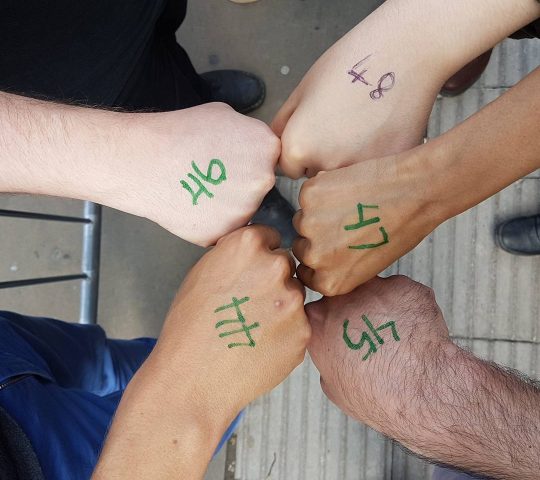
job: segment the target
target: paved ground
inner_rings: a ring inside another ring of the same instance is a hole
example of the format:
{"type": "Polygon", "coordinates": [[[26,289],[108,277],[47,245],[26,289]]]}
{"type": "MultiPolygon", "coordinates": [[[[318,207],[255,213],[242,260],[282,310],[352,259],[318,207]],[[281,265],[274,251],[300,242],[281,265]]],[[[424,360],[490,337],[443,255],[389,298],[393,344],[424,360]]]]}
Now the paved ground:
{"type": "MultiPolygon", "coordinates": [[[[537,211],[540,204],[539,173],[516,183],[478,207],[445,224],[405,258],[389,269],[434,286],[454,337],[481,355],[539,377],[540,258],[515,258],[496,249],[492,239],[493,225],[505,218],[537,211]]],[[[214,461],[208,474],[210,480],[413,479],[429,478],[430,467],[406,454],[371,431],[347,419],[323,398],[315,369],[307,360],[286,383],[249,408],[236,441],[214,461]]],[[[259,4],[240,6],[221,0],[191,1],[188,17],[178,36],[200,70],[234,67],[253,71],[264,77],[268,85],[268,100],[256,116],[268,122],[298,81],[323,50],[378,5],[379,1],[325,0],[261,0],[259,4]]],[[[185,273],[204,251],[178,239],[147,221],[105,208],[104,216],[99,321],[113,337],[157,335],[169,303],[185,273]]],[[[80,265],[79,227],[4,219],[0,221],[0,280],[76,272],[80,265]]],[[[540,41],[506,42],[497,49],[488,70],[476,87],[458,99],[438,99],[429,127],[429,137],[436,136],[496,97],[539,63],[540,41]]],[[[78,284],[68,283],[61,286],[43,286],[0,293],[0,308],[73,320],[78,316],[78,284]]],[[[47,198],[0,196],[0,208],[16,208],[68,214],[81,213],[81,203],[47,198]]],[[[284,179],[279,182],[280,189],[295,202],[299,185],[284,179]]]]}

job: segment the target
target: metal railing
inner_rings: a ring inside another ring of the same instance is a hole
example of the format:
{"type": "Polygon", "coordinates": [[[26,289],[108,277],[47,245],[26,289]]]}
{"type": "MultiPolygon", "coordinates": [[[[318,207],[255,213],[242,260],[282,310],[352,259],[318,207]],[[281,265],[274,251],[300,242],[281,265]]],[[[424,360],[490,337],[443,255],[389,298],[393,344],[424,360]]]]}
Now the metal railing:
{"type": "Polygon", "coordinates": [[[97,324],[97,316],[100,256],[102,207],[89,201],[84,201],[84,217],[75,217],[26,212],[0,209],[0,217],[5,217],[56,222],[78,223],[83,225],[81,272],[67,275],[26,279],[0,282],[0,289],[17,288],[27,286],[62,282],[66,281],[81,280],[79,324],[97,324]]]}

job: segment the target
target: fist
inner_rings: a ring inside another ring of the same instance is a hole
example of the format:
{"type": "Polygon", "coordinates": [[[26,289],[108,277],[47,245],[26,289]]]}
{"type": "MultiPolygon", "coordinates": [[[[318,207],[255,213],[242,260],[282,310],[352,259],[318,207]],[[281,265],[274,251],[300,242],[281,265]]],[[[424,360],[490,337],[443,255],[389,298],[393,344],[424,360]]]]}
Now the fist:
{"type": "Polygon", "coordinates": [[[417,51],[404,53],[402,45],[388,46],[385,55],[372,42],[386,35],[380,29],[370,30],[373,26],[369,20],[366,25],[361,24],[331,47],[312,67],[275,117],[271,127],[282,140],[282,152],[279,164],[282,171],[291,178],[298,178],[304,175],[311,177],[319,171],[327,171],[351,165],[368,159],[397,153],[411,148],[421,143],[427,126],[428,119],[440,85],[436,75],[427,75],[420,78],[414,72],[421,61],[417,51]]]}
{"type": "Polygon", "coordinates": [[[436,203],[430,200],[428,186],[430,182],[428,170],[419,162],[414,150],[398,156],[368,161],[331,172],[321,172],[303,184],[299,197],[300,209],[292,220],[299,235],[293,246],[293,252],[301,263],[298,268],[298,277],[310,288],[328,296],[345,294],[372,278],[413,248],[442,221],[435,208],[436,203]]]}
{"type": "Polygon", "coordinates": [[[388,435],[396,435],[392,429],[410,406],[415,405],[415,396],[423,394],[424,386],[435,381],[438,365],[443,363],[444,352],[453,346],[449,338],[448,330],[432,290],[403,276],[395,276],[385,279],[377,277],[347,295],[323,299],[306,307],[313,334],[308,350],[321,376],[321,385],[328,398],[350,416],[388,435]]]}
{"type": "Polygon", "coordinates": [[[254,399],[270,390],[286,378],[293,369],[303,361],[311,330],[304,310],[305,288],[294,277],[294,262],[287,252],[279,249],[280,237],[276,231],[264,226],[250,226],[236,231],[221,239],[216,246],[199,261],[188,275],[174,300],[157,347],[162,356],[176,363],[177,371],[197,372],[196,394],[212,400],[220,410],[237,412],[254,399]]]}
{"type": "Polygon", "coordinates": [[[241,115],[225,104],[214,103],[174,112],[137,115],[137,123],[132,144],[125,147],[129,149],[128,159],[122,174],[125,195],[117,195],[111,206],[148,218],[182,238],[202,246],[214,245],[221,236],[247,224],[260,205],[265,195],[275,183],[274,171],[281,149],[280,141],[272,132],[268,126],[258,120],[241,115]]]}

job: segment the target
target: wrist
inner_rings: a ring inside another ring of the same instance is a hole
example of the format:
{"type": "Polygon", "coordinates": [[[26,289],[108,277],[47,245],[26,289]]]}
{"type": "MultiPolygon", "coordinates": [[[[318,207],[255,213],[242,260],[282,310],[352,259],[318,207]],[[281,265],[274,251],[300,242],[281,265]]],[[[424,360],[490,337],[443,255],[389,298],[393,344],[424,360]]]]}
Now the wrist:
{"type": "Polygon", "coordinates": [[[187,421],[198,434],[205,437],[205,444],[213,452],[224,432],[240,412],[242,407],[228,401],[228,397],[212,378],[212,369],[204,362],[197,366],[197,360],[178,347],[172,352],[162,348],[159,342],[141,370],[141,382],[158,385],[151,401],[158,401],[166,406],[169,410],[181,415],[183,421],[187,421]]]}
{"type": "Polygon", "coordinates": [[[440,201],[440,196],[447,183],[445,168],[446,162],[451,156],[451,152],[445,148],[433,148],[430,142],[398,154],[394,158],[399,185],[393,187],[398,191],[402,191],[414,196],[417,212],[417,221],[422,220],[421,230],[427,235],[449,218],[448,205],[440,201]]]}
{"type": "Polygon", "coordinates": [[[179,478],[202,479],[220,439],[233,418],[224,415],[224,409],[212,408],[206,397],[193,388],[194,379],[184,375],[179,377],[170,367],[170,363],[156,357],[155,350],[131,380],[124,393],[105,444],[100,460],[92,478],[96,480],[112,478],[130,478],[135,480],[150,478],[179,478]]]}
{"type": "Polygon", "coordinates": [[[467,431],[470,420],[464,412],[468,410],[464,404],[475,397],[475,393],[479,387],[478,378],[483,376],[483,362],[449,340],[435,346],[419,361],[415,362],[418,367],[409,369],[404,376],[405,394],[396,398],[394,407],[386,419],[382,432],[416,454],[426,458],[433,458],[444,462],[445,448],[457,447],[453,442],[460,442],[456,431],[467,431]]]}
{"type": "Polygon", "coordinates": [[[424,210],[433,221],[434,228],[467,209],[470,205],[469,197],[472,193],[467,184],[468,178],[463,178],[462,173],[459,169],[457,159],[459,153],[455,151],[453,142],[444,140],[446,137],[442,136],[428,142],[409,152],[404,153],[405,158],[412,157],[409,163],[422,175],[422,185],[417,187],[422,187],[423,192],[424,210]]]}
{"type": "MultiPolygon", "coordinates": [[[[462,363],[461,356],[464,352],[449,339],[440,339],[439,341],[423,344],[421,350],[411,350],[409,357],[402,357],[402,363],[396,366],[380,365],[376,367],[379,371],[397,370],[401,372],[399,381],[388,385],[387,394],[383,397],[372,398],[371,403],[379,407],[372,409],[373,414],[367,415],[365,411],[358,412],[356,418],[388,437],[396,440],[416,454],[427,439],[443,434],[444,430],[437,421],[437,406],[434,402],[444,393],[442,389],[447,387],[446,379],[448,375],[455,367],[456,363],[462,363]]],[[[392,361],[398,361],[393,356],[392,361]]]]}

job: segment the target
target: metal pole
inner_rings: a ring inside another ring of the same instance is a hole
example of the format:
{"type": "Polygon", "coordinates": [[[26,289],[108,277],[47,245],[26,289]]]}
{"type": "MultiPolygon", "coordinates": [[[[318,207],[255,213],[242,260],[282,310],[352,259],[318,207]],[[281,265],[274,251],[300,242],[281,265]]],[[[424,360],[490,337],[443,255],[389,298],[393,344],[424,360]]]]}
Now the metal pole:
{"type": "Polygon", "coordinates": [[[67,216],[63,216],[30,212],[16,211],[10,210],[0,209],[0,217],[7,217],[23,219],[30,219],[50,221],[55,221],[73,223],[88,223],[91,221],[89,219],[77,217],[67,216]]]}
{"type": "Polygon", "coordinates": [[[81,274],[66,275],[60,276],[39,278],[19,280],[0,282],[0,289],[4,289],[36,285],[52,283],[56,283],[66,281],[81,279],[86,279],[87,275],[83,273],[81,274]]]}
{"type": "Polygon", "coordinates": [[[84,217],[91,222],[85,224],[83,232],[82,261],[82,271],[86,275],[86,279],[81,282],[80,324],[93,324],[97,323],[98,292],[99,284],[100,251],[101,237],[101,223],[102,207],[89,201],[84,201],[84,217]]]}

